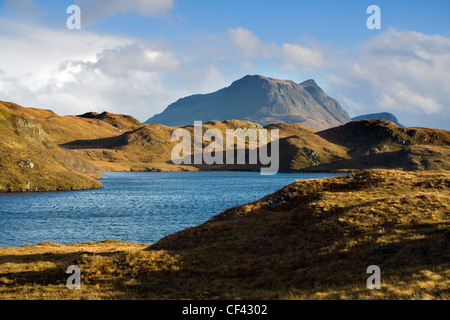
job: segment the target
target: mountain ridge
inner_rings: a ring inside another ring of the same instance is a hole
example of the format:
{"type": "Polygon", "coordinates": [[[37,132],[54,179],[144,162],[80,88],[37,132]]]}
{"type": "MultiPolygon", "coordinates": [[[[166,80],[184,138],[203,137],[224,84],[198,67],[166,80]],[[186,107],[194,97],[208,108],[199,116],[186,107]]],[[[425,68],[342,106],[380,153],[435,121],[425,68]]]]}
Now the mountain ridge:
{"type": "Polygon", "coordinates": [[[313,79],[310,79],[298,84],[291,80],[283,80],[257,75],[248,75],[233,82],[229,86],[208,94],[196,94],[182,98],[171,104],[161,113],[154,116],[144,122],[150,124],[157,123],[170,126],[177,126],[189,124],[200,120],[204,122],[215,120],[221,121],[231,119],[240,119],[264,125],[276,122],[297,123],[316,129],[324,129],[346,123],[351,120],[347,113],[336,100],[326,95],[313,79]]]}
{"type": "Polygon", "coordinates": [[[403,127],[405,126],[399,123],[397,118],[391,113],[387,112],[381,112],[379,113],[374,113],[357,116],[356,116],[351,119],[352,121],[365,120],[370,120],[381,119],[386,120],[392,122],[398,126],[399,127],[403,127]]]}

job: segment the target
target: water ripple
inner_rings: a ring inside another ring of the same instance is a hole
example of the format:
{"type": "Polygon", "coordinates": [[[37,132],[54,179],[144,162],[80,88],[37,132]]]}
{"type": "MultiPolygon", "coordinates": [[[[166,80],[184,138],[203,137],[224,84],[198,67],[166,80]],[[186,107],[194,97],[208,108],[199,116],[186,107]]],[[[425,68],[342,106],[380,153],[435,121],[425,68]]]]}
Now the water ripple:
{"type": "Polygon", "coordinates": [[[169,234],[204,222],[227,208],[256,200],[298,179],[321,178],[338,174],[282,173],[272,176],[262,176],[257,172],[187,172],[155,173],[117,172],[104,174],[103,189],[67,192],[0,194],[0,246],[18,246],[28,244],[36,244],[42,241],[49,241],[61,243],[70,243],[110,239],[148,243],[152,243],[169,234]]]}

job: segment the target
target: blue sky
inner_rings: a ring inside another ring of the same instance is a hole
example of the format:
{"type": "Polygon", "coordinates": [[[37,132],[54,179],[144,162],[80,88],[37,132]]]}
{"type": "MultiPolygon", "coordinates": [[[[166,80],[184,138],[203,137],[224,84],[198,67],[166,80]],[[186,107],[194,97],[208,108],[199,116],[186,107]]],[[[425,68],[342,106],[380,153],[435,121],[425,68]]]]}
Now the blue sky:
{"type": "Polygon", "coordinates": [[[258,74],[301,82],[312,77],[330,95],[338,100],[351,116],[367,113],[389,111],[396,115],[407,126],[424,126],[450,129],[450,99],[446,94],[450,89],[450,1],[409,1],[321,0],[317,1],[273,0],[128,0],[0,0],[0,41],[3,45],[0,55],[0,100],[13,101],[23,105],[49,108],[61,115],[103,110],[130,114],[142,121],[163,110],[169,104],[186,95],[216,91],[247,74],[258,74]],[[81,10],[81,30],[67,30],[67,6],[77,3],[81,10]],[[381,8],[381,30],[368,30],[366,8],[373,3],[381,8]]]}

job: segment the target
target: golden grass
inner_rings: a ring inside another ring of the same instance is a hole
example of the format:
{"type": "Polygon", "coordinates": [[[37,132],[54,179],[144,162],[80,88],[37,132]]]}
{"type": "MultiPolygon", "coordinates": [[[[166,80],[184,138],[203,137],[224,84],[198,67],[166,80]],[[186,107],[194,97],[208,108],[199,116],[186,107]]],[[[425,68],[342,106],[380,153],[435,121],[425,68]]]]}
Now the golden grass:
{"type": "MultiPolygon", "coordinates": [[[[71,151],[60,148],[55,144],[39,123],[20,113],[22,107],[11,104],[0,103],[0,140],[0,192],[31,191],[70,190],[97,188],[101,187],[101,183],[93,178],[101,177],[101,172],[93,165],[71,151]]],[[[43,116],[53,117],[53,113],[42,109],[39,113],[43,116]]],[[[30,114],[34,115],[39,110],[27,109],[30,114]]]]}
{"type": "MultiPolygon", "coordinates": [[[[28,245],[20,247],[6,247],[0,248],[0,299],[115,299],[121,295],[109,284],[95,285],[83,285],[81,290],[69,290],[66,285],[66,281],[70,274],[66,274],[66,270],[69,265],[76,263],[78,258],[91,257],[92,261],[98,256],[117,254],[123,252],[133,253],[145,249],[149,245],[108,240],[100,242],[89,242],[67,245],[48,242],[43,242],[38,245],[28,245]]],[[[81,281],[85,282],[84,274],[81,281]]],[[[82,270],[83,275],[86,270],[82,270]]]]}
{"type": "Polygon", "coordinates": [[[15,248],[0,248],[0,299],[7,299],[439,299],[448,299],[450,290],[450,252],[449,248],[450,222],[450,173],[445,171],[407,172],[392,170],[369,170],[342,177],[295,182],[257,201],[227,210],[202,225],[173,234],[152,245],[132,244],[110,241],[69,245],[45,244],[15,248]],[[82,271],[82,289],[71,291],[65,287],[65,268],[71,264],[79,265],[82,271]],[[381,290],[366,289],[367,267],[374,264],[381,268],[381,290]]]}
{"type": "MultiPolygon", "coordinates": [[[[101,187],[101,183],[93,179],[101,176],[101,171],[187,171],[210,170],[260,170],[261,165],[214,165],[198,164],[178,166],[171,162],[171,152],[178,141],[171,141],[171,133],[179,127],[189,131],[193,137],[194,126],[170,127],[157,124],[145,125],[130,116],[107,113],[97,114],[91,113],[80,116],[60,116],[49,110],[22,107],[14,103],[0,102],[0,192],[26,191],[73,190],[101,187]],[[27,163],[33,163],[33,168],[28,167],[27,163]]],[[[297,124],[276,123],[265,127],[269,130],[278,129],[280,133],[280,171],[355,171],[370,168],[382,168],[412,170],[450,170],[450,132],[443,130],[424,128],[400,128],[387,121],[372,120],[354,122],[320,132],[297,124]]],[[[224,137],[227,129],[264,129],[260,125],[242,120],[210,121],[203,125],[203,130],[218,129],[224,137]]],[[[210,142],[203,142],[204,149],[210,142]]]]}

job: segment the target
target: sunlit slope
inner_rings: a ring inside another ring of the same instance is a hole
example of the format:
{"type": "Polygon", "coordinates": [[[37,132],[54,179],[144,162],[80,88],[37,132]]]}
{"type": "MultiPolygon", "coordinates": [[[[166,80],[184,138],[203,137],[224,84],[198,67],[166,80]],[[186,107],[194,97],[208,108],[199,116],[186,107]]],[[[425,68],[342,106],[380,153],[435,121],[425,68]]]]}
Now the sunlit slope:
{"type": "Polygon", "coordinates": [[[100,183],[93,177],[98,177],[102,174],[96,167],[71,151],[58,147],[35,118],[50,118],[54,116],[52,111],[28,109],[24,113],[21,107],[6,103],[0,103],[0,192],[13,191],[40,191],[85,189],[102,187],[100,183]]]}
{"type": "MultiPolygon", "coordinates": [[[[450,174],[445,171],[411,172],[388,170],[370,170],[343,177],[296,182],[257,201],[227,210],[202,225],[173,234],[152,245],[150,250],[168,250],[174,254],[182,255],[186,277],[192,276],[201,288],[212,295],[219,293],[224,297],[245,298],[397,298],[448,298],[450,263],[449,237],[450,233],[450,174]],[[366,270],[369,265],[378,265],[382,271],[382,290],[369,291],[365,286],[366,270]]],[[[199,295],[201,289],[193,289],[199,295]]]]}
{"type": "MultiPolygon", "coordinates": [[[[89,183],[80,185],[80,181],[86,178],[77,174],[98,175],[98,171],[186,171],[209,170],[260,170],[260,163],[250,165],[248,157],[250,144],[247,138],[243,145],[246,150],[246,164],[237,164],[236,153],[231,164],[225,161],[227,130],[247,132],[254,130],[257,134],[263,130],[268,130],[269,144],[268,149],[272,151],[272,143],[279,143],[279,171],[287,172],[298,171],[354,171],[373,168],[411,170],[450,170],[450,135],[449,131],[427,128],[403,128],[385,120],[362,120],[320,131],[297,124],[275,123],[265,126],[241,120],[210,121],[202,124],[202,153],[212,142],[205,137],[206,130],[215,130],[223,136],[223,146],[215,151],[222,153],[224,164],[193,163],[194,125],[171,127],[155,124],[142,124],[131,116],[104,112],[100,114],[91,112],[78,116],[60,116],[49,110],[22,107],[13,103],[1,102],[1,138],[0,153],[2,164],[2,191],[69,189],[71,185],[82,188],[89,187],[89,183]],[[191,159],[179,165],[172,162],[172,151],[179,142],[171,139],[175,129],[186,129],[191,139],[191,148],[184,160],[191,159]],[[279,140],[272,139],[272,130],[279,130],[279,140]],[[70,179],[71,171],[78,173],[70,179]]],[[[263,146],[264,142],[258,141],[257,147],[263,146]]],[[[235,145],[234,149],[243,148],[235,145]]]]}

